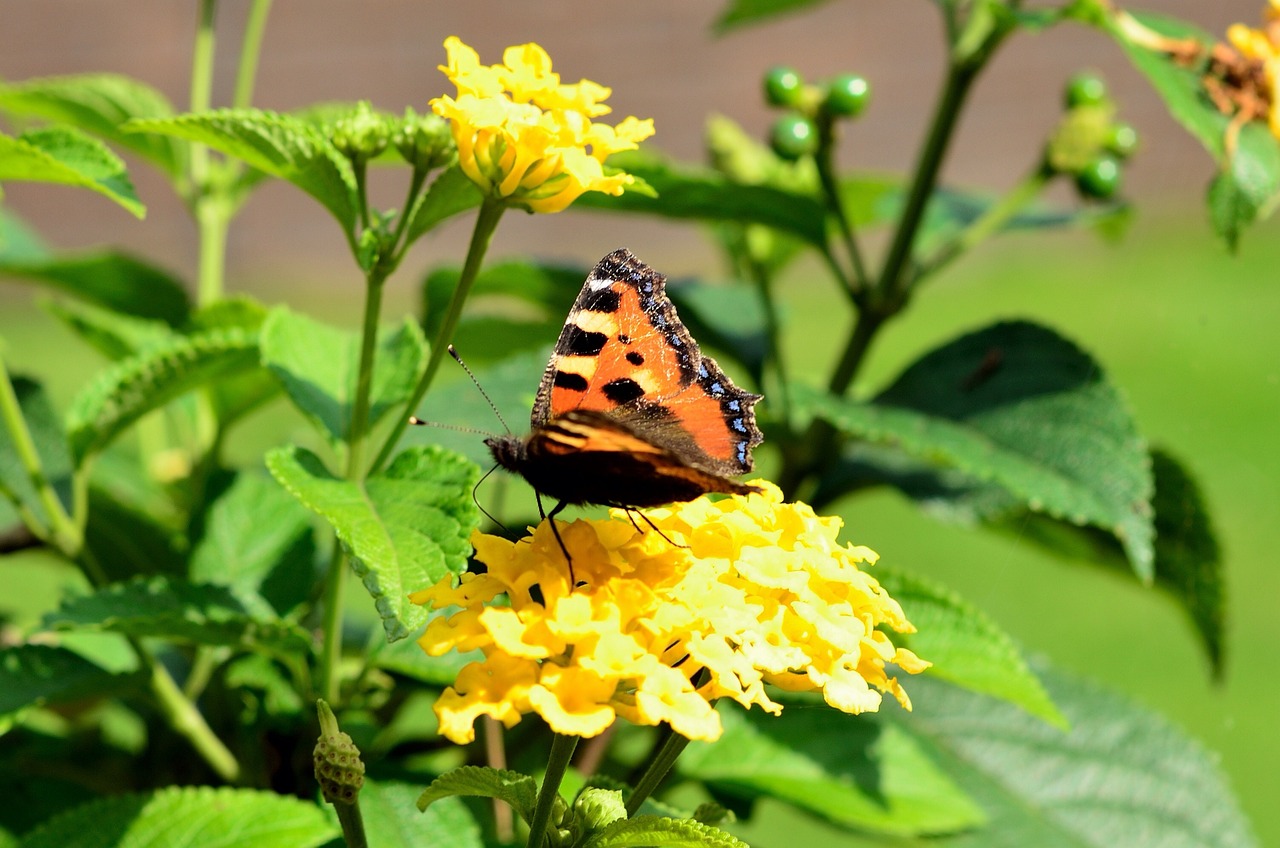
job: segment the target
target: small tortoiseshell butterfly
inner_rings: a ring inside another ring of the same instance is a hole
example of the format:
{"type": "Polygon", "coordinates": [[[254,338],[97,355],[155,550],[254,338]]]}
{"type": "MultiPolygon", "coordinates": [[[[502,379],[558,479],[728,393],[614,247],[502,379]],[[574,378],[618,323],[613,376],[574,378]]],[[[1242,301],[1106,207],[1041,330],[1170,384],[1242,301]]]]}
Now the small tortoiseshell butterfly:
{"type": "Polygon", "coordinates": [[[604,257],[588,277],[569,314],[542,379],[532,411],[530,436],[524,438],[511,434],[485,440],[498,464],[523,476],[538,492],[559,499],[552,516],[567,504],[589,503],[631,508],[686,501],[711,492],[746,494],[760,489],[730,479],[753,469],[752,448],[763,440],[752,409],[761,396],[736,388],[711,358],[702,355],[665,292],[665,278],[623,248],[604,257]]]}

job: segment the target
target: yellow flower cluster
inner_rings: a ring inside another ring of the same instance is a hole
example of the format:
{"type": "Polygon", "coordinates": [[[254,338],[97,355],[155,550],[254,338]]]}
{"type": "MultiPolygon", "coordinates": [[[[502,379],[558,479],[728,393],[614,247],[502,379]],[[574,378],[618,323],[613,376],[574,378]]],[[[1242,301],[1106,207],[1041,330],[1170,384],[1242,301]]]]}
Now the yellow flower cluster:
{"type": "Polygon", "coordinates": [[[462,169],[487,195],[536,212],[560,212],[586,191],[597,191],[619,196],[635,179],[626,173],[607,173],[603,163],[611,153],[632,149],[654,133],[652,121],[628,117],[615,127],[590,120],[612,110],[603,103],[612,90],[585,79],[573,85],[561,84],[559,75],[553,72],[550,57],[539,45],[533,43],[506,48],[501,65],[481,65],[476,51],[452,35],[445,42],[447,65],[439,67],[457,87],[457,97],[442,96],[430,101],[434,112],[450,121],[462,169]]]}
{"type": "Polygon", "coordinates": [[[476,718],[486,714],[510,726],[536,711],[557,733],[588,737],[602,732],[619,716],[646,726],[665,722],[689,739],[714,740],[722,730],[712,702],[724,697],[777,714],[783,708],[766,694],[766,683],[791,691],[821,691],[829,705],[849,713],[875,711],[885,691],[909,709],[911,701],[885,664],[916,674],[930,664],[892,642],[880,625],[902,633],[915,631],[900,607],[863,568],[878,559],[871,549],[837,543],[841,520],[816,516],[807,504],[784,504],[778,488],[763,482],[764,493],[712,501],[706,498],[645,513],[659,532],[640,532],[620,510],[607,520],[577,520],[561,530],[579,584],[571,587],[563,554],[545,522],[519,543],[477,533],[472,540],[487,573],[463,575],[457,587],[451,577],[411,596],[414,603],[461,610],[435,617],[418,643],[430,655],[479,649],[485,658],[467,665],[435,705],[442,734],[459,744],[472,740],[476,718]]]}
{"type": "Polygon", "coordinates": [[[1269,0],[1269,6],[1264,15],[1264,26],[1260,29],[1254,29],[1239,23],[1233,24],[1228,28],[1227,37],[1232,45],[1244,58],[1260,63],[1266,84],[1268,99],[1268,120],[1271,133],[1280,139],[1280,76],[1280,0],[1269,0]]]}

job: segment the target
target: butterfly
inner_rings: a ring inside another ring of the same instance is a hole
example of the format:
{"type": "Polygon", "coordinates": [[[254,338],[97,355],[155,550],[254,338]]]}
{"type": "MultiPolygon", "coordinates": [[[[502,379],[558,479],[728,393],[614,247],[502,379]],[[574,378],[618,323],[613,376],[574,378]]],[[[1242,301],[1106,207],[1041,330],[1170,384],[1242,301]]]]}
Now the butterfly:
{"type": "Polygon", "coordinates": [[[497,464],[524,477],[538,493],[558,499],[552,518],[567,504],[601,504],[631,509],[691,500],[707,493],[747,494],[760,488],[731,479],[753,469],[752,448],[763,440],[752,408],[762,397],[736,387],[711,358],[703,355],[665,292],[665,278],[624,248],[606,255],[591,272],[570,311],[539,386],[531,416],[531,433],[526,437],[510,434],[485,440],[497,464]]]}

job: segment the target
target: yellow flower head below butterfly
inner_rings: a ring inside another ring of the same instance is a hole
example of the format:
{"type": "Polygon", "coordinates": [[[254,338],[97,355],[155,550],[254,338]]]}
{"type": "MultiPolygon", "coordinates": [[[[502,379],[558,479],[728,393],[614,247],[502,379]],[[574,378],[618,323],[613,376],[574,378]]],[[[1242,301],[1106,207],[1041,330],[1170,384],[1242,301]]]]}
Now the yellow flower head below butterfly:
{"type": "Polygon", "coordinates": [[[612,111],[604,102],[612,90],[588,80],[562,85],[545,50],[533,43],[506,48],[501,65],[481,65],[477,52],[453,35],[444,41],[448,63],[440,68],[457,87],[457,97],[443,96],[431,100],[432,111],[450,121],[462,170],[486,195],[535,212],[561,212],[586,190],[618,195],[636,182],[633,176],[607,168],[603,163],[612,153],[634,149],[654,132],[652,121],[628,117],[614,127],[590,120],[612,111]]]}
{"type": "Polygon", "coordinates": [[[816,516],[808,505],[784,503],[777,487],[760,482],[764,492],[714,501],[705,498],[645,512],[658,531],[639,532],[621,510],[604,520],[578,520],[560,529],[579,585],[571,586],[563,554],[545,521],[518,543],[476,532],[472,543],[487,572],[447,578],[410,598],[440,611],[418,642],[433,657],[452,650],[481,652],[483,658],[466,665],[435,705],[441,733],[459,744],[473,740],[475,719],[486,714],[510,727],[535,712],[557,733],[587,737],[600,733],[620,717],[645,726],[666,722],[687,739],[715,740],[722,730],[713,702],[724,697],[777,714],[783,707],[768,696],[766,684],[788,691],[820,691],[829,705],[850,714],[878,710],[884,692],[910,710],[910,699],[887,665],[915,674],[930,665],[908,650],[894,645],[885,628],[902,634],[915,631],[900,607],[865,570],[878,558],[869,548],[838,543],[841,520],[816,516]]]}
{"type": "Polygon", "coordinates": [[[1267,99],[1267,113],[1270,132],[1280,139],[1280,0],[1269,0],[1269,6],[1264,13],[1264,23],[1261,29],[1250,28],[1240,23],[1233,24],[1228,28],[1227,37],[1231,44],[1245,59],[1260,65],[1265,85],[1264,95],[1267,99]]]}

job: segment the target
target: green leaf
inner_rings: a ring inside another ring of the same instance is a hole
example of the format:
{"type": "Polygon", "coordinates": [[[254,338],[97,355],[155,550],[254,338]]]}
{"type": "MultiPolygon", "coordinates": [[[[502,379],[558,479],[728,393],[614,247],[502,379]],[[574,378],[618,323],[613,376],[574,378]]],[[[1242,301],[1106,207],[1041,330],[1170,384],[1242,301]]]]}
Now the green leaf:
{"type": "Polygon", "coordinates": [[[107,586],[88,595],[68,600],[56,611],[46,615],[43,624],[48,629],[119,633],[136,637],[158,637],[199,645],[223,645],[248,648],[259,647],[282,653],[304,654],[310,650],[310,640],[305,630],[282,621],[254,616],[227,588],[161,577],[150,577],[107,586]]]}
{"type": "Polygon", "coordinates": [[[746,843],[715,827],[689,819],[677,819],[654,816],[637,816],[633,818],[615,821],[589,836],[582,844],[584,848],[643,848],[647,846],[662,846],[670,848],[748,848],[746,843]]]}
{"type": "Polygon", "coordinates": [[[258,654],[249,654],[237,658],[226,666],[224,674],[225,685],[236,692],[237,700],[243,705],[241,714],[243,722],[262,721],[267,718],[282,718],[297,719],[311,706],[305,702],[293,683],[283,671],[280,664],[265,656],[258,654]]]}
{"type": "Polygon", "coordinates": [[[173,137],[204,144],[265,173],[291,183],[317,200],[337,219],[347,233],[354,232],[358,207],[355,177],[349,163],[323,134],[312,125],[292,117],[262,110],[243,109],[187,114],[165,119],[135,120],[125,125],[129,131],[173,137]]]}
{"type": "Polygon", "coordinates": [[[1050,699],[1039,680],[1029,668],[1018,646],[990,617],[946,588],[917,576],[894,571],[877,572],[877,580],[902,606],[919,632],[894,639],[903,641],[920,656],[934,663],[927,673],[957,685],[1013,703],[1028,713],[1065,729],[1065,719],[1050,699]]]}
{"type": "Polygon", "coordinates": [[[533,777],[513,771],[485,767],[463,766],[446,773],[435,779],[417,799],[418,810],[426,810],[428,806],[441,799],[460,796],[493,798],[506,802],[525,823],[531,820],[536,803],[537,784],[533,777]]]}
{"type": "Polygon", "coordinates": [[[913,679],[913,714],[896,713],[891,718],[930,750],[939,763],[982,806],[990,820],[986,827],[947,840],[947,848],[1021,848],[1025,846],[1074,846],[1106,848],[1123,845],[1182,845],[1203,848],[1248,848],[1257,844],[1221,773],[1216,757],[1159,716],[1083,681],[1038,668],[1051,696],[1069,720],[1071,731],[1065,734],[1012,706],[931,680],[913,679]]]}
{"type": "Polygon", "coordinates": [[[386,470],[358,484],[334,476],[313,453],[298,447],[277,448],[267,453],[267,466],[279,482],[309,509],[325,518],[332,526],[376,605],[389,641],[405,638],[426,621],[426,610],[407,601],[409,593],[430,586],[447,575],[463,572],[471,549],[469,539],[478,522],[478,511],[470,496],[479,472],[476,466],[461,457],[434,446],[418,446],[401,452],[386,470]]]}
{"type": "Polygon", "coordinates": [[[60,647],[27,644],[0,648],[0,716],[6,716],[26,707],[50,705],[104,697],[137,683],[135,675],[112,673],[72,651],[60,647]]]}
{"type": "Polygon", "coordinates": [[[175,527],[165,523],[157,512],[140,504],[118,498],[115,493],[106,491],[97,479],[90,487],[88,516],[85,531],[85,545],[94,555],[107,578],[113,581],[124,581],[139,575],[166,575],[180,578],[186,573],[188,545],[185,536],[175,527]]]}
{"type": "MultiPolygon", "coordinates": [[[[267,369],[256,369],[219,380],[207,389],[218,421],[225,427],[280,394],[281,388],[277,379],[267,369]]],[[[190,334],[221,328],[238,328],[258,334],[269,313],[268,309],[248,296],[238,296],[217,301],[192,314],[185,329],[190,334]]]]}
{"type": "Polygon", "coordinates": [[[703,347],[715,348],[728,354],[748,371],[757,385],[761,383],[768,345],[765,324],[765,307],[756,291],[741,284],[712,285],[692,283],[675,283],[668,288],[669,295],[678,308],[680,317],[703,347]]]}
{"type": "Polygon", "coordinates": [[[425,193],[420,196],[410,212],[410,222],[406,231],[405,244],[410,244],[444,220],[480,205],[483,197],[479,189],[461,170],[459,166],[454,165],[440,173],[425,193]]]}
{"type": "MultiPolygon", "coordinates": [[[[273,311],[263,326],[261,341],[263,362],[278,379],[296,406],[335,444],[348,438],[359,368],[361,340],[357,334],[336,329],[280,307],[273,311]]],[[[425,365],[426,343],[416,323],[408,319],[398,327],[380,332],[370,394],[369,427],[373,426],[384,416],[408,400],[425,365]]]]}
{"type": "MultiPolygon", "coordinates": [[[[424,844],[436,848],[485,848],[480,827],[466,806],[459,800],[444,800],[421,812],[414,805],[421,791],[417,786],[403,782],[377,781],[366,779],[359,796],[361,812],[369,845],[373,848],[423,848],[424,844]]],[[[336,824],[337,816],[330,812],[330,820],[336,824]]]]}
{"type": "Polygon", "coordinates": [[[310,514],[274,481],[259,474],[241,472],[212,505],[205,520],[203,535],[193,548],[190,566],[191,580],[227,587],[246,607],[260,614],[288,614],[306,599],[314,582],[316,548],[310,514]],[[264,599],[271,605],[268,609],[260,607],[264,599]]]}
{"type": "MultiPolygon", "coordinates": [[[[12,386],[40,463],[44,478],[53,488],[64,510],[71,511],[72,466],[66,439],[59,419],[41,383],[21,376],[13,376],[12,386]]],[[[41,502],[36,488],[23,465],[7,427],[0,426],[0,494],[29,509],[45,527],[49,527],[50,517],[41,502]]]]}
{"type": "Polygon", "coordinates": [[[1136,574],[1146,582],[1153,578],[1152,478],[1146,448],[1127,407],[1098,364],[1076,346],[1046,328],[1027,322],[1006,322],[971,333],[930,352],[907,369],[871,403],[861,403],[798,391],[795,396],[808,399],[816,413],[847,433],[875,442],[892,444],[907,455],[959,470],[973,479],[998,486],[1029,509],[1077,524],[1099,526],[1118,537],[1136,574]]]}
{"type": "MultiPolygon", "coordinates": [[[[778,717],[734,707],[719,710],[725,731],[717,743],[691,743],[675,766],[682,778],[704,781],[718,792],[749,799],[764,797],[777,799],[845,826],[882,834],[903,836],[952,832],[981,824],[985,818],[956,782],[940,771],[909,735],[886,723],[870,721],[868,716],[851,716],[811,702],[789,704],[778,717]]],[[[917,678],[909,682],[914,696],[917,678]]]]}
{"type": "Polygon", "coordinates": [[[813,197],[763,185],[747,185],[734,182],[713,171],[697,171],[672,165],[645,154],[620,155],[610,158],[610,163],[646,181],[659,194],[656,198],[637,192],[627,192],[617,197],[589,191],[574,202],[576,207],[647,214],[666,218],[763,224],[794,235],[811,244],[821,247],[826,243],[826,209],[813,197]]]}
{"type": "Polygon", "coordinates": [[[88,345],[114,362],[133,356],[146,349],[171,341],[176,335],[167,324],[156,320],[139,318],[111,310],[72,301],[47,299],[41,305],[44,309],[88,345]]]}
{"type": "Polygon", "coordinates": [[[173,114],[171,104],[159,91],[133,78],[111,74],[86,74],[36,79],[0,87],[0,107],[14,115],[34,116],[69,125],[127,148],[155,165],[175,180],[184,175],[186,148],[166,138],[155,138],[121,131],[121,125],[132,118],[165,118],[173,114]]]}
{"type": "Polygon", "coordinates": [[[67,429],[74,456],[80,461],[101,449],[144,414],[195,388],[256,367],[258,363],[258,347],[256,335],[235,328],[177,338],[120,362],[99,375],[81,391],[67,415],[67,429]]]}
{"type": "Polygon", "coordinates": [[[71,128],[48,128],[29,131],[16,138],[0,133],[0,184],[7,181],[23,181],[52,183],[86,188],[107,197],[139,218],[145,217],[145,207],[139,200],[129,179],[124,162],[99,141],[71,128]]]}
{"type": "Polygon", "coordinates": [[[47,260],[50,256],[49,248],[31,226],[11,210],[0,206],[0,263],[20,263],[47,260]]]}
{"type": "Polygon", "coordinates": [[[714,24],[714,28],[717,33],[723,33],[731,29],[760,23],[774,17],[797,12],[822,4],[828,0],[730,0],[714,24]]]}
{"type": "Polygon", "coordinates": [[[1271,211],[1275,204],[1280,183],[1280,148],[1267,129],[1260,124],[1252,123],[1241,127],[1235,150],[1226,156],[1218,173],[1209,184],[1207,202],[1211,222],[1216,232],[1232,250],[1236,249],[1244,228],[1271,211]]]}
{"type": "Polygon", "coordinates": [[[178,326],[186,320],[190,307],[188,296],[177,278],[144,260],[117,251],[101,250],[74,256],[62,256],[21,261],[0,260],[0,273],[31,281],[71,295],[92,304],[137,318],[162,321],[171,326],[178,326]]]}
{"type": "Polygon", "coordinates": [[[340,834],[317,806],[308,802],[266,791],[207,787],[170,787],[144,795],[119,795],[96,800],[58,816],[24,836],[23,848],[310,848],[322,845],[340,834]]]}

